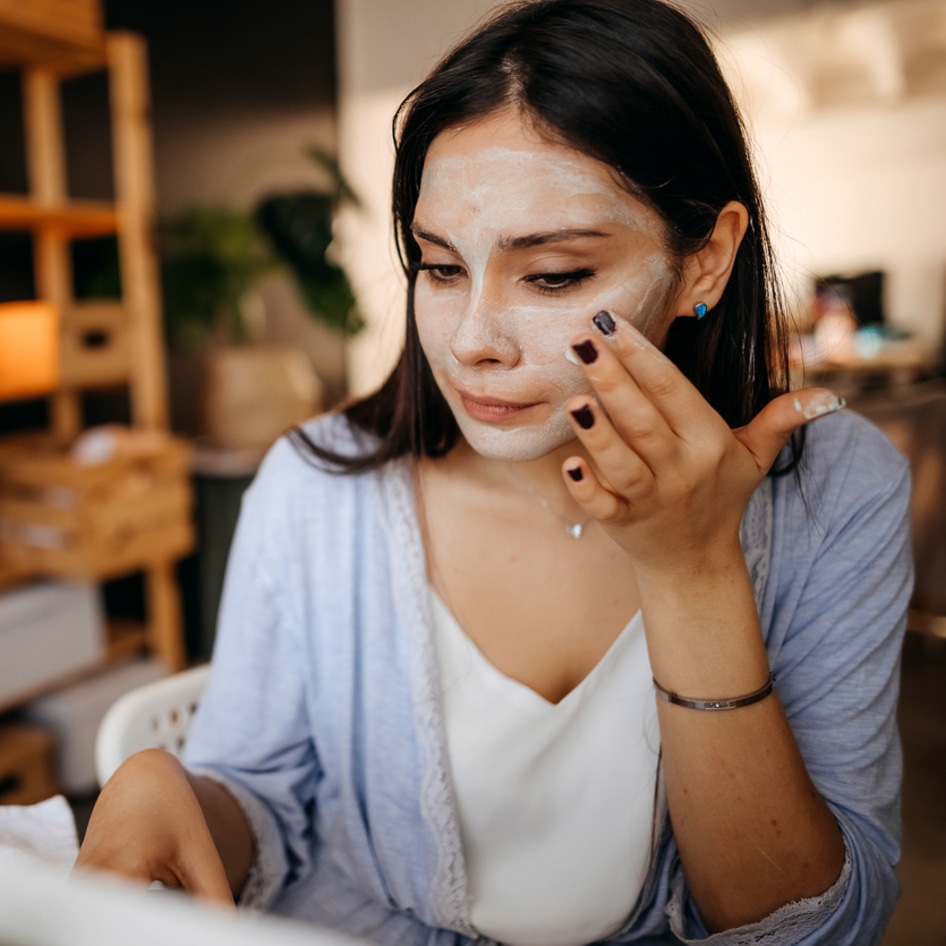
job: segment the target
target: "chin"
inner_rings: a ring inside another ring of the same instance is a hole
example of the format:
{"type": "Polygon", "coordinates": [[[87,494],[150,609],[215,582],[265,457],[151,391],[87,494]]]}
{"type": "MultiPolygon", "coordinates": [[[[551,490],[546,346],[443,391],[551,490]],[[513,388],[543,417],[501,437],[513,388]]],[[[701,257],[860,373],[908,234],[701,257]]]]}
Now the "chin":
{"type": "Polygon", "coordinates": [[[505,429],[458,418],[458,424],[465,440],[475,452],[486,458],[511,462],[527,462],[537,460],[576,439],[570,424],[564,417],[557,417],[544,424],[505,429]]]}

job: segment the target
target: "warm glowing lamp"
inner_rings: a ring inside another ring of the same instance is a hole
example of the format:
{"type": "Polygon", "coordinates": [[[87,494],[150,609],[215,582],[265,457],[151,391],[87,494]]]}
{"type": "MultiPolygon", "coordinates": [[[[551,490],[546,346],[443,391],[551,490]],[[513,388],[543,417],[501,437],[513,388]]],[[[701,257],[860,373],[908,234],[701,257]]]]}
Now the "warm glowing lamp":
{"type": "Polygon", "coordinates": [[[20,301],[0,304],[0,400],[5,400],[31,397],[49,393],[57,387],[59,379],[58,319],[56,310],[50,303],[42,301],[20,301]]]}

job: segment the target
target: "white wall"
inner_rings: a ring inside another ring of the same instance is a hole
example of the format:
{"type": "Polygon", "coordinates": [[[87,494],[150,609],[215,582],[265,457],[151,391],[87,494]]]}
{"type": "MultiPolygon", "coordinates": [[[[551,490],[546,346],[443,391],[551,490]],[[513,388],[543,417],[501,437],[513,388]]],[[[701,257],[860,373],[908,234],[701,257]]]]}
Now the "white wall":
{"type": "Polygon", "coordinates": [[[894,3],[859,3],[807,15],[764,20],[726,32],[722,37],[724,65],[752,127],[761,174],[787,276],[798,291],[809,287],[812,276],[880,269],[886,271],[885,308],[889,322],[911,332],[931,349],[942,346],[946,316],[946,4],[940,0],[898,0],[894,3]]]}
{"type": "Polygon", "coordinates": [[[335,147],[335,122],[331,108],[290,109],[282,113],[270,107],[265,109],[188,114],[181,111],[163,120],[155,135],[155,170],[161,212],[171,213],[195,204],[220,204],[246,206],[273,190],[311,185],[320,173],[304,156],[305,147],[318,145],[330,151],[335,147]]]}
{"type": "Polygon", "coordinates": [[[769,204],[779,225],[780,255],[796,288],[806,285],[811,276],[879,269],[886,271],[885,308],[889,322],[910,331],[933,349],[942,344],[946,309],[946,101],[913,102],[893,109],[863,109],[824,115],[801,122],[784,135],[774,126],[763,127],[756,138],[767,165],[769,204]]]}
{"type": "Polygon", "coordinates": [[[348,212],[337,229],[342,259],[356,287],[362,309],[368,315],[369,328],[348,347],[349,390],[356,395],[370,392],[385,378],[403,345],[404,283],[397,262],[390,219],[390,183],[393,166],[392,117],[403,96],[419,82],[444,51],[484,15],[493,3],[479,0],[336,0],[339,153],[348,178],[366,201],[368,210],[360,214],[348,212]]]}
{"type": "MultiPolygon", "coordinates": [[[[767,37],[768,24],[792,26],[811,5],[807,0],[688,0],[682,4],[720,36],[720,42],[743,48],[734,65],[753,91],[744,95],[755,133],[765,191],[778,225],[778,238],[793,285],[806,285],[810,275],[881,268],[888,270],[887,311],[892,322],[909,328],[932,344],[941,340],[946,302],[946,94],[814,109],[781,46],[767,37]]],[[[479,0],[336,0],[339,77],[339,147],[342,160],[355,185],[369,200],[370,212],[358,220],[345,220],[343,252],[372,327],[349,351],[349,380],[354,393],[365,393],[382,381],[399,351],[402,336],[403,293],[392,246],[389,217],[390,175],[393,159],[389,122],[398,102],[443,51],[494,4],[479,0]]],[[[849,11],[851,3],[818,3],[818,16],[849,11]]],[[[849,40],[843,35],[827,48],[838,52],[849,40]]],[[[907,4],[910,0],[887,0],[885,6],[907,4]]]]}

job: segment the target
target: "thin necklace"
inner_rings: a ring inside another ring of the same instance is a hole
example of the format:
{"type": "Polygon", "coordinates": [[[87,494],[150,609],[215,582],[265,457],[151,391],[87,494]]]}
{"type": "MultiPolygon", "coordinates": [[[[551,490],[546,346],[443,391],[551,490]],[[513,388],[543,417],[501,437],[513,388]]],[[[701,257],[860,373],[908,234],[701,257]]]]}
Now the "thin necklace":
{"type": "Polygon", "coordinates": [[[585,527],[592,520],[590,516],[576,522],[572,522],[561,515],[551,504],[541,492],[525,479],[510,469],[509,474],[543,507],[564,526],[566,533],[573,539],[580,539],[584,533],[585,527]]]}

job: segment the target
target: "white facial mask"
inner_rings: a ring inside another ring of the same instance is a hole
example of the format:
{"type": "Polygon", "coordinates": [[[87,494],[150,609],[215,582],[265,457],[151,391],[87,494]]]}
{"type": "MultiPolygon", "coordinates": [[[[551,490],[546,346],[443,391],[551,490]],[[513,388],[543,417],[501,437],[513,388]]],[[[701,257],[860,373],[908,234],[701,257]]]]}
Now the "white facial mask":
{"type": "Polygon", "coordinates": [[[618,184],[608,166],[559,145],[546,142],[516,120],[498,116],[456,132],[446,132],[435,140],[426,159],[414,225],[450,244],[449,250],[420,239],[425,263],[460,268],[461,278],[439,284],[430,273],[420,272],[414,299],[420,339],[437,381],[471,447],[487,457],[524,461],[538,458],[574,438],[564,405],[575,395],[591,392],[581,369],[566,360],[565,354],[576,335],[593,330],[591,319],[602,308],[630,321],[652,339],[659,336],[673,277],[668,257],[662,246],[660,218],[618,184]],[[535,405],[506,417],[473,417],[466,408],[461,392],[473,397],[535,405]],[[512,238],[585,229],[606,235],[515,250],[503,249],[512,238]],[[543,292],[526,277],[547,273],[564,273],[591,268],[596,274],[564,292],[543,292]]]}

